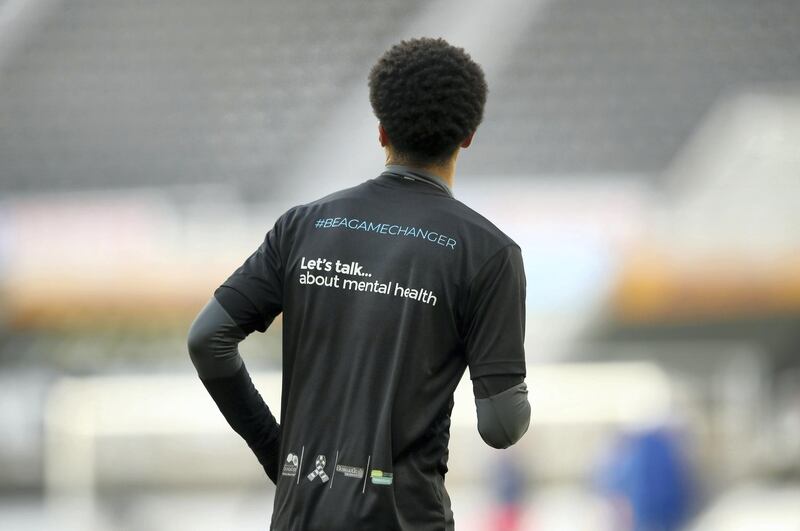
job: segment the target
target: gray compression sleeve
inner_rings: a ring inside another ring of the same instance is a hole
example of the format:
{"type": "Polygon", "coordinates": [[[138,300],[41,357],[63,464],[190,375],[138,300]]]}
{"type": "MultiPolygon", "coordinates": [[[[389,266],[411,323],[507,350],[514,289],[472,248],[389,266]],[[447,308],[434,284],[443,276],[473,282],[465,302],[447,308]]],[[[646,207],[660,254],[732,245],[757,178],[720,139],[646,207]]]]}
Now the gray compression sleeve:
{"type": "Polygon", "coordinates": [[[531,408],[527,398],[527,385],[523,382],[495,395],[482,399],[475,399],[476,404],[478,423],[478,431],[485,442],[494,448],[503,449],[515,444],[525,433],[529,427],[531,408]]]}
{"type": "Polygon", "coordinates": [[[189,331],[188,344],[191,359],[200,377],[204,379],[209,379],[227,377],[236,373],[242,365],[242,360],[238,351],[238,344],[247,336],[239,327],[216,299],[213,296],[196,318],[189,331]]]}

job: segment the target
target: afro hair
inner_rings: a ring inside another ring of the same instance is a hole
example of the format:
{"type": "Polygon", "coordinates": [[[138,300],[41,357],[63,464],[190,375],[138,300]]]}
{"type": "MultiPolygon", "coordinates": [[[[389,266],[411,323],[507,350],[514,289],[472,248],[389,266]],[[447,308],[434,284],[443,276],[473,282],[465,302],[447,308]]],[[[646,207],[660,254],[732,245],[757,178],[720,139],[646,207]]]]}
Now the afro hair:
{"type": "Polygon", "coordinates": [[[441,38],[419,38],[400,42],[385,52],[369,73],[370,102],[376,116],[385,130],[397,155],[407,162],[427,165],[441,163],[451,156],[460,144],[476,130],[482,119],[487,93],[487,86],[482,68],[461,48],[453,46],[441,38]]]}

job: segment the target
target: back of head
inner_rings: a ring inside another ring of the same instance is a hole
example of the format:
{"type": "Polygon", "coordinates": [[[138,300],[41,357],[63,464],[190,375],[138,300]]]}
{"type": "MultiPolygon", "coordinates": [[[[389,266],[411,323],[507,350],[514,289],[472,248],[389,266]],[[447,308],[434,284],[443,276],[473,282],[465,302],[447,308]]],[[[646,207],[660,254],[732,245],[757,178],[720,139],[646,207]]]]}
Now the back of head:
{"type": "Polygon", "coordinates": [[[442,39],[420,38],[400,42],[385,52],[369,73],[370,101],[374,112],[389,137],[394,154],[406,163],[424,165],[439,164],[449,159],[460,145],[473,134],[482,120],[487,91],[487,87],[483,71],[462,48],[454,47],[442,39]]]}

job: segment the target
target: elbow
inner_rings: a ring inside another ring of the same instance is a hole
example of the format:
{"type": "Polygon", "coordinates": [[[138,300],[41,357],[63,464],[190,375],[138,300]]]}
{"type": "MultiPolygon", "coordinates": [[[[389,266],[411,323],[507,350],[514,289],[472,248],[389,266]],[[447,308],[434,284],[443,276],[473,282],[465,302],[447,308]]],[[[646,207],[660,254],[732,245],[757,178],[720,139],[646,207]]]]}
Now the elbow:
{"type": "Polygon", "coordinates": [[[210,338],[207,330],[204,330],[203,327],[198,324],[198,320],[195,320],[190,327],[187,337],[187,347],[190,358],[194,365],[197,366],[207,352],[210,338]]]}
{"type": "Polygon", "coordinates": [[[189,330],[187,338],[187,345],[190,358],[200,378],[217,378],[231,375],[237,371],[241,365],[241,359],[238,354],[237,345],[245,336],[215,299],[212,298],[206,306],[198,315],[189,330]]]}

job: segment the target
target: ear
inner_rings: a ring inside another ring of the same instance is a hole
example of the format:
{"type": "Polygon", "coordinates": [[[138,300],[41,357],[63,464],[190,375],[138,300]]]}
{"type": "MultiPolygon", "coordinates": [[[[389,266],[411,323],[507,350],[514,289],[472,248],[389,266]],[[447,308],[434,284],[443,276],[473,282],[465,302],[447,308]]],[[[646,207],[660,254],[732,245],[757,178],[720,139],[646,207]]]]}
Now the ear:
{"type": "Polygon", "coordinates": [[[390,144],[388,135],[385,130],[381,124],[379,124],[378,127],[379,137],[378,137],[381,147],[385,147],[390,144]]]}
{"type": "Polygon", "coordinates": [[[475,133],[473,132],[461,143],[460,147],[463,148],[468,148],[471,144],[475,133]]]}

